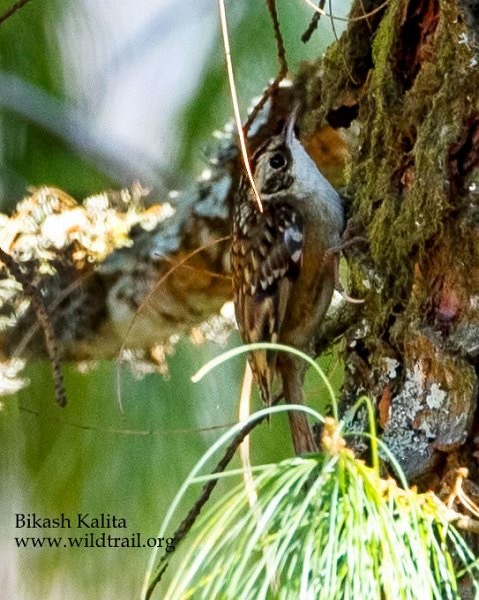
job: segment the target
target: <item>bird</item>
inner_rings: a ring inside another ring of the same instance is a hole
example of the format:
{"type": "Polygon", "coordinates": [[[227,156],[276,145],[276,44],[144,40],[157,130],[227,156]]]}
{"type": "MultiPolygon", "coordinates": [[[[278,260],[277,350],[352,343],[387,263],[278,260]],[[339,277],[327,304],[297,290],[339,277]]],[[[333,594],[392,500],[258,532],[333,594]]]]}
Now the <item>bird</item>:
{"type": "MultiPolygon", "coordinates": [[[[344,207],[341,197],[320,171],[297,137],[295,131],[297,112],[295,108],[278,135],[271,137],[261,144],[251,157],[253,179],[261,200],[260,208],[249,178],[242,174],[234,199],[232,227],[231,260],[235,316],[243,343],[272,342],[290,346],[314,356],[314,343],[318,328],[326,314],[336,285],[341,239],[345,224],[344,207]]],[[[272,402],[273,383],[278,376],[281,380],[285,401],[291,404],[305,404],[302,389],[307,366],[306,361],[289,353],[270,350],[258,350],[249,354],[249,362],[263,401],[268,407],[272,402]]],[[[317,445],[304,412],[290,411],[288,415],[294,451],[298,455],[318,451],[317,445]]]]}

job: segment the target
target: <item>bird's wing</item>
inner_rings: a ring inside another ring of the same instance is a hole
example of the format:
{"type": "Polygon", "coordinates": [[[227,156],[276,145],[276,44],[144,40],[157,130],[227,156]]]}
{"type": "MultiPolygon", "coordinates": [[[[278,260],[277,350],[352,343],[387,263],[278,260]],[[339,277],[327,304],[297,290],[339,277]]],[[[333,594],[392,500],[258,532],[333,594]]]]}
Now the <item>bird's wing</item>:
{"type": "MultiPolygon", "coordinates": [[[[298,214],[287,204],[274,206],[274,210],[265,207],[265,212],[260,213],[250,201],[238,207],[239,213],[233,233],[232,262],[234,277],[236,315],[241,335],[245,342],[250,343],[266,341],[277,343],[291,296],[292,284],[299,274],[303,255],[303,224],[298,214]]],[[[272,351],[256,351],[249,357],[254,376],[260,387],[262,397],[265,403],[271,404],[271,389],[277,355],[272,351]]]]}

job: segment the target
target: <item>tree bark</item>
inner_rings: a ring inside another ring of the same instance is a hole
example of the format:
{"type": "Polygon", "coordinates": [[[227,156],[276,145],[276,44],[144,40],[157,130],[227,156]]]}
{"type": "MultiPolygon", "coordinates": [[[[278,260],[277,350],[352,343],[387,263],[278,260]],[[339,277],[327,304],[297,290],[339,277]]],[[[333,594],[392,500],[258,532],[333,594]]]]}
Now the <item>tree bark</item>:
{"type": "MultiPolygon", "coordinates": [[[[351,153],[349,191],[352,201],[350,211],[369,247],[359,246],[348,256],[354,295],[366,297],[359,321],[348,331],[345,360],[346,374],[344,393],[346,405],[354,402],[362,390],[376,402],[381,436],[399,460],[411,480],[421,480],[429,486],[444,480],[457,463],[470,467],[473,481],[478,475],[475,451],[477,388],[477,361],[479,345],[479,221],[479,86],[478,3],[442,0],[390,0],[386,6],[366,19],[353,22],[339,43],[327,53],[321,85],[320,114],[358,132],[351,153]]],[[[352,16],[377,9],[379,2],[355,2],[352,16]]]]}
{"type": "MultiPolygon", "coordinates": [[[[350,295],[366,299],[360,307],[344,303],[332,310],[323,327],[318,352],[342,335],[346,338],[344,400],[345,412],[363,392],[375,401],[381,434],[411,479],[447,492],[447,483],[457,464],[468,466],[474,479],[478,474],[475,455],[477,379],[479,344],[479,47],[478,2],[458,0],[356,0],[346,32],[317,63],[304,65],[291,88],[281,88],[250,138],[251,147],[268,137],[298,98],[305,109],[300,125],[303,142],[333,184],[343,184],[343,166],[347,162],[347,207],[355,232],[367,240],[346,249],[351,282],[350,295]]],[[[64,355],[71,359],[114,357],[122,346],[141,351],[198,327],[230,299],[228,242],[231,201],[241,167],[233,138],[226,136],[208,171],[191,189],[158,204],[142,196],[141,188],[91,199],[81,205],[57,190],[38,191],[1,224],[0,244],[21,266],[23,273],[42,292],[64,355]]],[[[1,352],[7,360],[37,322],[21,284],[5,268],[0,282],[1,352]]],[[[365,416],[361,412],[351,417],[367,428],[365,416]]],[[[42,335],[28,345],[36,353],[42,335]]]]}

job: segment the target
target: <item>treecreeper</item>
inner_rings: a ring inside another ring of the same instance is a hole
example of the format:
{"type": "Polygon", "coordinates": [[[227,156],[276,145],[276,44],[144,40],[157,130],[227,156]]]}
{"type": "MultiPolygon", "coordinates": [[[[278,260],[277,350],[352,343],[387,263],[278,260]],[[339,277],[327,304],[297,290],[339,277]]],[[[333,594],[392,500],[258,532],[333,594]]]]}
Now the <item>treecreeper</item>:
{"type": "MultiPolygon", "coordinates": [[[[231,256],[236,320],[244,343],[271,342],[289,345],[310,355],[314,353],[315,336],[330,304],[337,279],[339,248],[344,227],[344,210],[340,196],[319,170],[295,135],[295,111],[279,134],[269,139],[258,148],[251,158],[253,177],[262,202],[262,212],[256,200],[249,179],[243,174],[236,194],[233,216],[231,256]]],[[[307,365],[304,360],[289,353],[262,350],[251,353],[249,360],[255,380],[259,386],[263,402],[270,406],[272,399],[272,386],[275,376],[281,377],[285,401],[292,404],[304,404],[302,388],[307,365]]],[[[304,412],[294,411],[288,413],[294,450],[298,454],[317,451],[317,446],[306,416],[304,412]]]]}

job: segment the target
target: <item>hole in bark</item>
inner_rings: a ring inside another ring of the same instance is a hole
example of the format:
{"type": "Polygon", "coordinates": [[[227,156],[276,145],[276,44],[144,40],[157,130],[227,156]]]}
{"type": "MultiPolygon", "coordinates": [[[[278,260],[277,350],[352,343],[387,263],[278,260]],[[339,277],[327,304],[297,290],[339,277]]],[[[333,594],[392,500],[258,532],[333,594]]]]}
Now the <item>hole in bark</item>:
{"type": "Polygon", "coordinates": [[[332,127],[336,129],[341,127],[348,128],[353,120],[357,118],[359,110],[359,105],[357,104],[350,105],[352,106],[343,105],[336,109],[331,109],[327,116],[327,121],[332,127]]]}
{"type": "Polygon", "coordinates": [[[411,88],[423,62],[432,60],[434,53],[433,37],[438,23],[439,0],[424,0],[420,1],[408,1],[400,30],[400,37],[396,70],[397,76],[406,91],[411,88]]]}

